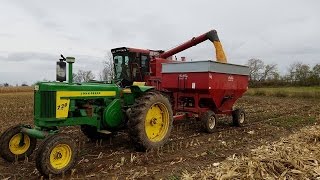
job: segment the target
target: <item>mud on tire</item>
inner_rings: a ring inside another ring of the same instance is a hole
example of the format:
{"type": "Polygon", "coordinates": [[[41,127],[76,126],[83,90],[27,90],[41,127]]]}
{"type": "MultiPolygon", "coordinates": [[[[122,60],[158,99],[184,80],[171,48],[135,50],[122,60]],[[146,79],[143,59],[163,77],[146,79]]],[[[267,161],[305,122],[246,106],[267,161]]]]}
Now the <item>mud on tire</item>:
{"type": "Polygon", "coordinates": [[[239,108],[237,109],[235,109],[232,113],[233,125],[236,126],[240,127],[243,126],[246,121],[246,115],[244,110],[239,108]]]}
{"type": "Polygon", "coordinates": [[[217,116],[216,115],[214,112],[209,110],[210,111],[205,112],[201,117],[201,121],[204,131],[208,133],[213,133],[216,127],[217,116]]]}
{"type": "Polygon", "coordinates": [[[172,127],[173,119],[173,114],[171,105],[168,99],[157,91],[151,91],[146,93],[140,97],[136,99],[135,103],[128,112],[129,119],[128,124],[130,138],[134,144],[137,149],[142,151],[148,149],[159,147],[166,143],[170,135],[172,127]]]}
{"type": "Polygon", "coordinates": [[[47,177],[51,174],[56,175],[64,173],[70,170],[75,165],[77,154],[76,144],[72,138],[65,134],[56,134],[49,137],[42,143],[38,150],[36,157],[36,166],[39,172],[43,175],[47,177]]]}
{"type": "Polygon", "coordinates": [[[37,139],[29,136],[25,134],[22,134],[21,129],[21,125],[17,125],[9,128],[0,136],[0,156],[7,161],[12,162],[16,160],[23,160],[31,155],[36,147],[37,141],[37,139]],[[19,142],[20,138],[20,134],[23,137],[26,144],[21,144],[16,141],[18,140],[19,142]]]}

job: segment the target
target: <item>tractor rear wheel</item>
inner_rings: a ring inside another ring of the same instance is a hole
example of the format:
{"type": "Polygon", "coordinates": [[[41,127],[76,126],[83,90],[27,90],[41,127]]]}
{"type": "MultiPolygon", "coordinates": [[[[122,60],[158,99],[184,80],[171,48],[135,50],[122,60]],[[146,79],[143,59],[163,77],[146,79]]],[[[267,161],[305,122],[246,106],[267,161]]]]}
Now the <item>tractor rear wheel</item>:
{"type": "Polygon", "coordinates": [[[23,160],[31,155],[36,147],[37,139],[29,136],[28,135],[21,132],[21,125],[15,125],[17,126],[13,126],[8,129],[1,135],[0,140],[0,147],[1,151],[0,152],[0,156],[4,159],[10,162],[12,162],[16,160],[23,160]]]}
{"type": "Polygon", "coordinates": [[[147,93],[139,98],[137,98],[135,103],[128,112],[129,116],[128,126],[129,128],[130,137],[132,141],[138,150],[144,150],[159,147],[166,143],[170,135],[172,127],[173,119],[173,114],[171,105],[169,101],[166,97],[159,93],[154,91],[147,92],[147,93]]]}
{"type": "Polygon", "coordinates": [[[245,122],[246,117],[245,112],[244,110],[239,108],[240,109],[236,109],[232,112],[233,124],[235,126],[242,127],[245,122]]]}
{"type": "Polygon", "coordinates": [[[217,118],[216,114],[212,111],[208,110],[210,111],[205,112],[201,117],[201,121],[202,121],[203,128],[205,131],[205,132],[209,133],[213,133],[215,129],[216,125],[217,118]]]}
{"type": "Polygon", "coordinates": [[[39,172],[43,175],[47,177],[51,174],[54,175],[58,175],[66,172],[72,168],[75,164],[77,155],[76,144],[72,138],[65,134],[56,134],[49,137],[42,143],[40,148],[38,150],[36,158],[36,166],[39,172]]]}

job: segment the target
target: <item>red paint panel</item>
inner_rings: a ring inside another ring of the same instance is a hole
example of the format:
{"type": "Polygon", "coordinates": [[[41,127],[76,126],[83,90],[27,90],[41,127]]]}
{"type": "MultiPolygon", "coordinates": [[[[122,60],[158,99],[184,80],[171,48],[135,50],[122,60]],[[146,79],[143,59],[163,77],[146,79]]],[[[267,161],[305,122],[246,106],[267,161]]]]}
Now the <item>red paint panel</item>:
{"type": "Polygon", "coordinates": [[[219,73],[209,72],[198,72],[194,73],[162,73],[162,88],[171,91],[175,92],[188,93],[193,93],[203,95],[210,95],[219,111],[223,112],[230,111],[233,105],[244,93],[247,89],[248,85],[248,76],[240,75],[235,75],[219,73]]]}

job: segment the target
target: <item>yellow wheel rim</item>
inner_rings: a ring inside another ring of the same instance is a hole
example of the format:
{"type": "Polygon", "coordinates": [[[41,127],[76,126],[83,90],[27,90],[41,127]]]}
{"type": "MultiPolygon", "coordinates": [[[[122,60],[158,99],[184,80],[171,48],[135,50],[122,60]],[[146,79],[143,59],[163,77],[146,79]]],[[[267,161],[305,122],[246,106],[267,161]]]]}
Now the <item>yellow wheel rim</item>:
{"type": "Polygon", "coordinates": [[[149,140],[153,142],[158,142],[162,140],[166,135],[168,131],[170,122],[169,113],[168,108],[162,103],[154,103],[150,108],[147,113],[145,121],[145,128],[146,134],[149,140]]]}
{"type": "Polygon", "coordinates": [[[12,153],[16,155],[20,155],[26,153],[30,146],[30,137],[27,135],[20,133],[18,133],[11,138],[9,142],[9,149],[11,152],[12,153]],[[22,138],[22,137],[24,137],[23,141],[22,138]]]}
{"type": "Polygon", "coordinates": [[[60,144],[56,146],[55,146],[52,150],[50,154],[50,162],[51,166],[55,169],[62,169],[66,167],[70,163],[72,155],[72,151],[69,145],[65,144],[60,144]]]}

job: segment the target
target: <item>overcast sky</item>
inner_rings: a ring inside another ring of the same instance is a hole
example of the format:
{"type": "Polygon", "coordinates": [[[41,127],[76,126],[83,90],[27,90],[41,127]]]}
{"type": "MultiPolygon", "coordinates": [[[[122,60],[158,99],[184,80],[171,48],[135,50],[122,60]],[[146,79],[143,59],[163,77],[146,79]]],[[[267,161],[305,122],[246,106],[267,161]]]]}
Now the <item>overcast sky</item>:
{"type": "MultiPolygon", "coordinates": [[[[0,84],[6,82],[13,84],[25,82],[30,84],[38,80],[55,80],[55,63],[61,53],[67,56],[76,56],[75,69],[91,70],[97,75],[102,68],[102,62],[111,48],[124,46],[131,47],[166,50],[191,38],[206,32],[212,29],[216,29],[223,45],[229,62],[244,65],[249,58],[260,58],[266,63],[278,63],[280,71],[285,72],[287,65],[297,61],[301,61],[312,66],[316,63],[320,63],[320,0],[304,0],[247,0],[237,1],[225,0],[221,1],[211,0],[175,0],[163,0],[159,1],[143,0],[136,1],[104,0],[56,0],[52,1],[36,0],[0,0],[0,84]]],[[[188,60],[198,60],[213,59],[215,55],[211,43],[206,42],[179,54],[179,56],[186,56],[188,60]]]]}

